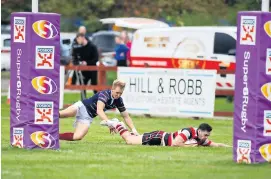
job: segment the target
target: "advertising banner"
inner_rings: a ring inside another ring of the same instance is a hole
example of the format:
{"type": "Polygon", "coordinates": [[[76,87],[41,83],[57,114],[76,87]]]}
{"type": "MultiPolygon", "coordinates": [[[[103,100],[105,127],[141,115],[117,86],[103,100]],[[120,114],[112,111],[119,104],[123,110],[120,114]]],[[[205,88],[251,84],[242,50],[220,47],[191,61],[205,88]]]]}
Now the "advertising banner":
{"type": "Polygon", "coordinates": [[[11,111],[10,116],[10,135],[11,145],[21,148],[46,148],[59,149],[59,143],[58,138],[59,132],[59,79],[60,57],[60,15],[52,13],[11,13],[11,72],[10,87],[11,91],[10,96],[11,111]]]}
{"type": "Polygon", "coordinates": [[[271,47],[271,13],[265,12],[238,12],[238,19],[237,44],[235,87],[234,106],[234,117],[233,160],[239,163],[252,163],[271,162],[271,67],[271,55],[270,51],[271,47]]]}
{"type": "Polygon", "coordinates": [[[216,70],[195,70],[173,69],[151,68],[134,68],[118,67],[118,78],[123,80],[127,83],[123,95],[123,100],[130,114],[146,114],[170,116],[188,116],[209,117],[213,117],[215,94],[216,70]]]}

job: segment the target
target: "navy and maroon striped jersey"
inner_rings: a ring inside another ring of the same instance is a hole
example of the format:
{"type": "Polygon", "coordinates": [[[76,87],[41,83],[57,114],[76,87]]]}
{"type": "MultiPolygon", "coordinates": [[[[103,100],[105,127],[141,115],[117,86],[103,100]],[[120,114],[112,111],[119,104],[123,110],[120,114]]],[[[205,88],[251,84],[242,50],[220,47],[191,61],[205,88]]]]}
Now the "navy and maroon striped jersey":
{"type": "Polygon", "coordinates": [[[105,90],[97,93],[93,96],[89,98],[82,101],[82,102],[85,106],[89,115],[93,118],[97,116],[97,102],[100,101],[104,103],[105,105],[104,111],[116,108],[118,108],[119,112],[124,112],[126,109],[123,102],[122,98],[114,99],[111,94],[111,90],[105,90]]]}

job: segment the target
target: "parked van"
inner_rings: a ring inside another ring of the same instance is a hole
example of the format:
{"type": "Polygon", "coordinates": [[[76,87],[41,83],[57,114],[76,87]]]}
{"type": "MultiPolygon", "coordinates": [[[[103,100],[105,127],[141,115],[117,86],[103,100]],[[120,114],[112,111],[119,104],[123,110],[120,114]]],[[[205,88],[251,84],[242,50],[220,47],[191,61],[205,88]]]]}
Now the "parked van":
{"type": "MultiPolygon", "coordinates": [[[[236,42],[237,34],[236,36],[237,28],[235,27],[170,27],[168,28],[140,29],[135,32],[132,43],[131,54],[131,62],[130,66],[135,67],[143,67],[147,65],[150,67],[159,68],[171,68],[194,69],[228,69],[235,70],[235,56],[236,42]]],[[[217,89],[234,89],[234,75],[217,75],[217,89]]]]}
{"type": "Polygon", "coordinates": [[[11,70],[10,69],[10,45],[11,41],[10,36],[9,34],[2,34],[1,37],[1,71],[11,70]]]}
{"type": "Polygon", "coordinates": [[[102,56],[101,60],[105,66],[116,66],[116,61],[114,57],[115,53],[115,37],[116,35],[120,35],[120,31],[123,30],[127,30],[130,41],[133,37],[133,34],[135,30],[139,29],[154,28],[167,28],[170,26],[169,25],[161,21],[160,21],[153,19],[144,18],[138,17],[126,17],[122,18],[110,18],[100,19],[100,21],[104,25],[109,25],[114,30],[112,31],[101,31],[94,34],[93,33],[92,39],[93,43],[97,46],[100,51],[102,56]]]}

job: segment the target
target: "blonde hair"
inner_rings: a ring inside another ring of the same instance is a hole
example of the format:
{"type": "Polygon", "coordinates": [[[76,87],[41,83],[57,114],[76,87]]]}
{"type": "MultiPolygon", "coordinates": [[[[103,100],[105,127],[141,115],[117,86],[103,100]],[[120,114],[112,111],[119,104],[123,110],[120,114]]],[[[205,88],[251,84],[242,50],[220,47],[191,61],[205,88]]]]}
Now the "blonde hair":
{"type": "Polygon", "coordinates": [[[114,89],[118,86],[122,89],[124,89],[126,84],[125,82],[119,79],[117,79],[113,81],[112,88],[114,89]]]}

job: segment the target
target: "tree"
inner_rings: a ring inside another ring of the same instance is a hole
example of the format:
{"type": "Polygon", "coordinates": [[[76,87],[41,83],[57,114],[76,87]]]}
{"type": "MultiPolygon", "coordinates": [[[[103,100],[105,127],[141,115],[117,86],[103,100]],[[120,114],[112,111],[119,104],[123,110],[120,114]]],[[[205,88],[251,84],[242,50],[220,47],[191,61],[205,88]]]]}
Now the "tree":
{"type": "MultiPolygon", "coordinates": [[[[237,12],[241,10],[260,10],[261,0],[183,0],[171,0],[167,1],[163,0],[39,0],[39,12],[52,12],[61,14],[61,31],[77,31],[78,25],[85,25],[90,33],[102,28],[102,24],[98,20],[102,18],[117,17],[143,17],[156,19],[165,21],[176,26],[187,25],[215,25],[219,24],[219,21],[226,21],[235,26],[237,12]]],[[[4,20],[9,21],[10,15],[12,12],[25,11],[31,12],[31,0],[1,0],[2,8],[1,10],[2,14],[2,21],[4,20]]]]}
{"type": "Polygon", "coordinates": [[[13,12],[31,12],[31,6],[32,8],[31,0],[2,0],[1,3],[1,16],[2,14],[1,20],[4,21],[10,21],[10,14],[13,12]]]}
{"type": "MultiPolygon", "coordinates": [[[[112,8],[114,4],[114,0],[101,0],[103,1],[97,0],[82,0],[78,1],[70,0],[58,0],[60,1],[52,0],[41,0],[40,3],[40,11],[47,12],[53,12],[61,14],[63,20],[64,18],[66,23],[68,23],[72,24],[72,29],[68,29],[70,32],[70,30],[75,31],[77,30],[77,26],[75,23],[76,20],[81,21],[81,24],[85,25],[87,27],[88,31],[92,32],[100,28],[102,24],[99,21],[100,18],[110,17],[110,13],[113,9],[112,8]]],[[[61,27],[65,27],[65,23],[64,25],[62,22],[61,27]]],[[[67,31],[67,28],[62,29],[67,31]]]]}

